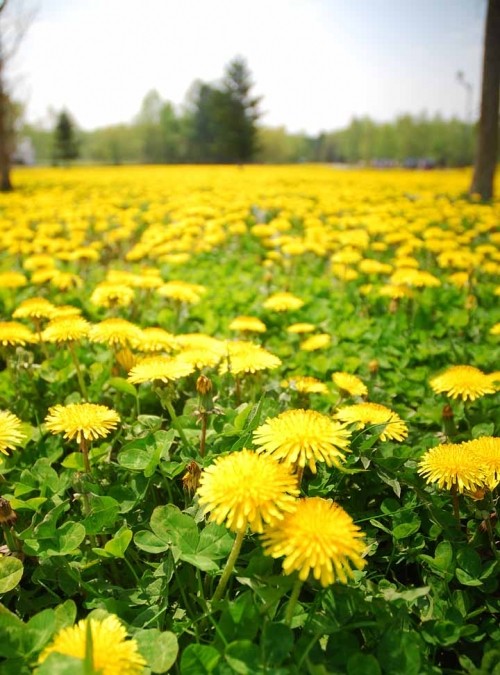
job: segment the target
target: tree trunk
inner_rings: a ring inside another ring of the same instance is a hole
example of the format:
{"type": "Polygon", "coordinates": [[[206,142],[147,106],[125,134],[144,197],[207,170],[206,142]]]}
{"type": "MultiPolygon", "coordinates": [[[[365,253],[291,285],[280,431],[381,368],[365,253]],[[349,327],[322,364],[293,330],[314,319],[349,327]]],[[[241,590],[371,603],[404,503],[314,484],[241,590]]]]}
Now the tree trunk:
{"type": "Polygon", "coordinates": [[[478,133],[478,138],[473,178],[470,190],[471,194],[479,194],[484,201],[493,198],[494,177],[497,163],[499,122],[500,57],[500,0],[489,0],[487,14],[485,30],[482,84],[481,110],[478,133]]]}
{"type": "Polygon", "coordinates": [[[12,191],[12,185],[10,177],[10,166],[11,162],[10,153],[10,148],[11,142],[8,117],[8,103],[6,94],[3,90],[1,68],[0,66],[0,192],[12,191]]]}

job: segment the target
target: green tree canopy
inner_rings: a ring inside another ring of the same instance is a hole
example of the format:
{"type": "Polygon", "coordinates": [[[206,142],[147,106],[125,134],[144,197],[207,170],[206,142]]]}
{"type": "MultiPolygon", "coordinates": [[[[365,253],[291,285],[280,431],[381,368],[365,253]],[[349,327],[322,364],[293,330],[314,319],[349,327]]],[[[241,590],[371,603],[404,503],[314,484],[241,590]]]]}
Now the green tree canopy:
{"type": "Polygon", "coordinates": [[[68,112],[64,110],[59,113],[54,132],[54,136],[53,159],[55,163],[63,162],[68,162],[75,159],[79,156],[79,145],[75,131],[75,126],[68,112]]]}

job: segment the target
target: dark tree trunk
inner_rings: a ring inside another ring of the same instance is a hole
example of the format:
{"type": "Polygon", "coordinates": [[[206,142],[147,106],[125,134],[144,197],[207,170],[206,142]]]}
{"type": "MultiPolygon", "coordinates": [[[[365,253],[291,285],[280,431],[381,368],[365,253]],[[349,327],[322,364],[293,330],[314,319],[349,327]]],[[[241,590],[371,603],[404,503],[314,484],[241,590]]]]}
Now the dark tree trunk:
{"type": "Polygon", "coordinates": [[[498,145],[499,121],[500,56],[500,0],[489,0],[487,14],[485,30],[482,86],[481,109],[474,172],[470,192],[479,194],[484,201],[493,198],[493,185],[497,161],[498,145]]]}
{"type": "Polygon", "coordinates": [[[2,81],[1,64],[0,67],[0,192],[12,191],[12,185],[10,177],[10,169],[11,161],[10,154],[11,136],[9,127],[8,110],[8,101],[2,86],[2,81]]]}

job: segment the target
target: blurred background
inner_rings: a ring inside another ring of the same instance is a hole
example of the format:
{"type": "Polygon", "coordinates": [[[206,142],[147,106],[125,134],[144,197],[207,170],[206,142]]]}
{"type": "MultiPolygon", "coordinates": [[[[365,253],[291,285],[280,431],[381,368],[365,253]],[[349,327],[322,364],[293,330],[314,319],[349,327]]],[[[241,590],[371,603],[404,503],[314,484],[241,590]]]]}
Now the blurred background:
{"type": "Polygon", "coordinates": [[[6,0],[0,14],[3,89],[9,103],[15,161],[26,164],[95,163],[247,163],[329,162],[386,167],[429,168],[472,164],[476,124],[479,114],[484,24],[487,0],[255,0],[145,0],[141,4],[128,0],[6,0]]]}

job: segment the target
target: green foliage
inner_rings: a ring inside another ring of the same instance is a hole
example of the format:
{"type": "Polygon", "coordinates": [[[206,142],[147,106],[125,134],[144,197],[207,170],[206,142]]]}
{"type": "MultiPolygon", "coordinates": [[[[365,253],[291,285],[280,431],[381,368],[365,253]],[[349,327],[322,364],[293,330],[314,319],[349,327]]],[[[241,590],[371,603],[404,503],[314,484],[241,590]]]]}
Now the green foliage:
{"type": "Polygon", "coordinates": [[[70,162],[79,156],[79,144],[76,136],[74,124],[68,112],[63,109],[58,116],[53,137],[53,153],[52,158],[54,164],[70,162]]]}

